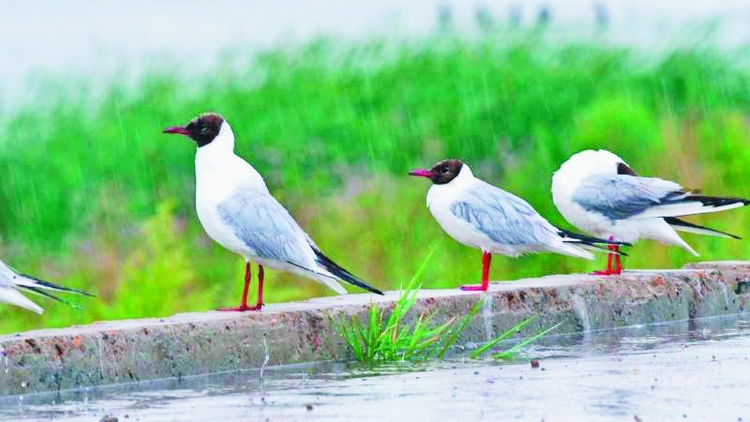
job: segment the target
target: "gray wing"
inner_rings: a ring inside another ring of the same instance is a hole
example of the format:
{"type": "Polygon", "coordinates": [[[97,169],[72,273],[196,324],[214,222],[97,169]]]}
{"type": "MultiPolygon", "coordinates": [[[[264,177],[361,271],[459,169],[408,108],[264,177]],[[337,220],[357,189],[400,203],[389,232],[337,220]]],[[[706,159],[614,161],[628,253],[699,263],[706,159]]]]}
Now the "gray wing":
{"type": "Polygon", "coordinates": [[[496,243],[507,245],[522,245],[549,244],[551,238],[557,237],[558,230],[542,217],[525,201],[492,185],[484,184],[467,193],[467,200],[455,202],[451,207],[451,212],[457,217],[467,222],[485,234],[496,243]]]}
{"type": "Polygon", "coordinates": [[[611,220],[625,219],[639,214],[652,207],[665,204],[685,197],[687,194],[679,184],[661,179],[626,175],[592,175],[585,178],[573,193],[572,200],[588,211],[598,213],[611,220]]]}
{"type": "Polygon", "coordinates": [[[234,193],[232,197],[218,207],[218,212],[223,221],[233,228],[235,235],[255,251],[255,255],[261,258],[289,263],[306,269],[314,260],[314,255],[311,248],[314,244],[285,208],[268,193],[257,190],[241,190],[234,193]]]}

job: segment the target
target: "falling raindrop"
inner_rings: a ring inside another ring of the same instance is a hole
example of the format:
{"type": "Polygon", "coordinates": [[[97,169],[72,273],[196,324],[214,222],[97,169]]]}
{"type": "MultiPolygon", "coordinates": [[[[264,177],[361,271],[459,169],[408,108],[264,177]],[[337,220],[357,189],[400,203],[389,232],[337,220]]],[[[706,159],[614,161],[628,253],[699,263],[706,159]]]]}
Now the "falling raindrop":
{"type": "Polygon", "coordinates": [[[7,374],[9,371],[8,354],[6,350],[4,348],[0,347],[0,355],[2,358],[2,363],[4,368],[4,372],[7,374]]]}
{"type": "Polygon", "coordinates": [[[485,295],[482,299],[482,319],[484,327],[485,335],[486,340],[489,341],[494,338],[493,319],[493,299],[491,295],[485,295]]]}
{"type": "Polygon", "coordinates": [[[265,352],[264,361],[261,367],[259,376],[261,384],[263,382],[263,378],[264,370],[266,366],[270,360],[270,353],[267,339],[264,335],[263,341],[264,347],[265,352]]]}

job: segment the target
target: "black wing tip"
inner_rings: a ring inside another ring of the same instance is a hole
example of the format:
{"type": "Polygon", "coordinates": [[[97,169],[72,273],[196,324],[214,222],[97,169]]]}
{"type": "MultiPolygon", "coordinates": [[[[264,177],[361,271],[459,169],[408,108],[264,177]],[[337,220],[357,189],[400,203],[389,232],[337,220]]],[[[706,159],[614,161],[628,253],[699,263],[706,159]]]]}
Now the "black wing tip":
{"type": "MultiPolygon", "coordinates": [[[[664,219],[669,225],[676,226],[693,228],[707,231],[728,236],[736,240],[742,240],[742,237],[726,232],[702,226],[680,219],[676,217],[665,217],[664,219]]],[[[750,202],[745,205],[750,205],[750,202]]]]}
{"type": "Polygon", "coordinates": [[[329,271],[343,280],[353,285],[361,288],[372,293],[380,295],[384,295],[384,293],[378,289],[371,286],[355,276],[345,270],[343,272],[334,270],[330,268],[328,268],[329,271]]]}
{"type": "Polygon", "coordinates": [[[740,203],[744,206],[750,205],[750,199],[741,198],[737,197],[717,197],[702,195],[690,195],[683,198],[679,202],[697,201],[701,203],[706,206],[712,206],[716,207],[721,206],[732,205],[730,204],[740,203]]]}
{"type": "Polygon", "coordinates": [[[370,291],[372,293],[377,294],[383,296],[384,294],[383,292],[376,288],[369,286],[367,286],[366,290],[370,291]]]}
{"type": "MultiPolygon", "coordinates": [[[[632,244],[627,242],[614,241],[606,240],[580,234],[566,230],[558,228],[559,232],[558,234],[562,237],[566,237],[577,240],[577,242],[567,241],[572,244],[582,244],[594,249],[610,253],[614,252],[602,245],[632,246],[632,244]]],[[[619,250],[613,253],[626,257],[629,255],[625,252],[619,250]]]]}
{"type": "Polygon", "coordinates": [[[344,281],[348,283],[373,293],[380,295],[384,295],[384,293],[378,289],[369,285],[340,266],[326,256],[316,247],[311,247],[315,253],[319,263],[323,265],[329,272],[344,281]]]}
{"type": "Polygon", "coordinates": [[[39,287],[27,286],[18,286],[29,291],[31,291],[44,297],[54,300],[72,307],[77,310],[82,310],[82,307],[77,304],[70,302],[52,294],[39,287]]]}
{"type": "Polygon", "coordinates": [[[584,235],[567,230],[558,228],[559,232],[559,235],[571,238],[587,244],[591,246],[596,246],[599,244],[611,245],[626,246],[632,246],[632,243],[619,241],[611,240],[600,239],[595,237],[584,235]]]}
{"type": "MultiPolygon", "coordinates": [[[[621,250],[614,251],[600,244],[592,243],[584,241],[576,242],[572,245],[581,244],[585,245],[589,248],[592,248],[604,252],[609,253],[613,253],[617,255],[626,257],[630,255],[621,250]]],[[[614,242],[611,244],[615,244],[619,246],[632,246],[631,244],[622,242],[616,243],[614,242]]]]}
{"type": "MultiPolygon", "coordinates": [[[[589,243],[587,242],[580,242],[585,245],[589,248],[591,248],[607,253],[613,253],[613,254],[625,257],[629,256],[625,251],[619,250],[614,251],[602,245],[589,243]]],[[[625,246],[629,244],[621,244],[625,246]]]]}
{"type": "MultiPolygon", "coordinates": [[[[96,297],[95,295],[78,289],[66,287],[59,285],[25,274],[18,274],[35,281],[38,284],[45,287],[59,291],[77,294],[88,297],[96,297]]],[[[55,296],[49,295],[59,300],[61,300],[55,296]]]]}

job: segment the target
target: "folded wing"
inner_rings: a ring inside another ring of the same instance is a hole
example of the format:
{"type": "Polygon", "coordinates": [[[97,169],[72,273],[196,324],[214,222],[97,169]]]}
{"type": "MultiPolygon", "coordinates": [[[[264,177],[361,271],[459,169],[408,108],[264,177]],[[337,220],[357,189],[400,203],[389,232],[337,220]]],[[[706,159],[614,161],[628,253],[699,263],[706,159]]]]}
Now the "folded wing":
{"type": "Polygon", "coordinates": [[[219,215],[228,226],[233,228],[235,235],[250,249],[252,254],[263,259],[277,261],[308,269],[314,268],[315,258],[310,245],[314,245],[307,235],[284,207],[270,195],[264,191],[247,189],[235,192],[230,198],[218,207],[219,215]]]}
{"type": "Polygon", "coordinates": [[[747,205],[749,201],[738,198],[711,197],[693,194],[676,183],[657,178],[640,177],[629,175],[608,175],[599,174],[586,177],[573,194],[573,201],[588,211],[598,213],[611,220],[675,217],[721,211],[747,205]]]}
{"type": "Polygon", "coordinates": [[[524,200],[491,185],[487,184],[467,192],[466,200],[453,203],[451,207],[452,213],[486,235],[495,242],[506,245],[519,245],[542,244],[548,243],[550,239],[556,235],[556,228],[544,219],[524,200]]]}
{"type": "Polygon", "coordinates": [[[576,246],[571,245],[564,242],[559,230],[536,212],[526,201],[491,185],[483,184],[468,192],[465,200],[455,202],[451,207],[451,212],[457,217],[498,244],[516,247],[520,250],[533,251],[549,250],[589,259],[594,258],[590,253],[576,246]]]}
{"type": "Polygon", "coordinates": [[[323,283],[341,295],[347,292],[336,280],[342,280],[375,293],[382,294],[380,291],[370,286],[341,267],[323,254],[285,208],[265,191],[253,190],[240,190],[219,206],[218,211],[220,216],[228,226],[233,228],[235,236],[241,240],[251,251],[252,255],[262,259],[275,261],[295,267],[312,278],[323,283]]]}

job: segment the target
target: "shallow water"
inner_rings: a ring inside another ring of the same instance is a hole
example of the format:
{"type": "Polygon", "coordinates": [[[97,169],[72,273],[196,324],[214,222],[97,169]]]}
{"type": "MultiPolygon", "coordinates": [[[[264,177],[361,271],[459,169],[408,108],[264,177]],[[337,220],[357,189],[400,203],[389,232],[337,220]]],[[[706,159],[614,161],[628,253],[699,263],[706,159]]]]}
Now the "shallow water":
{"type": "Polygon", "coordinates": [[[456,416],[463,420],[524,420],[541,421],[619,420],[636,421],[703,420],[750,421],[750,401],[746,398],[750,390],[750,320],[743,316],[734,316],[570,335],[550,336],[512,362],[469,361],[458,352],[451,361],[422,364],[397,364],[372,370],[357,364],[327,363],[266,368],[262,377],[255,371],[143,383],[73,392],[0,398],[0,418],[11,420],[49,420],[92,421],[110,413],[123,421],[188,421],[211,420],[220,415],[223,421],[242,420],[439,420],[456,416]],[[540,368],[535,369],[528,363],[533,357],[541,360],[540,368]]]}

